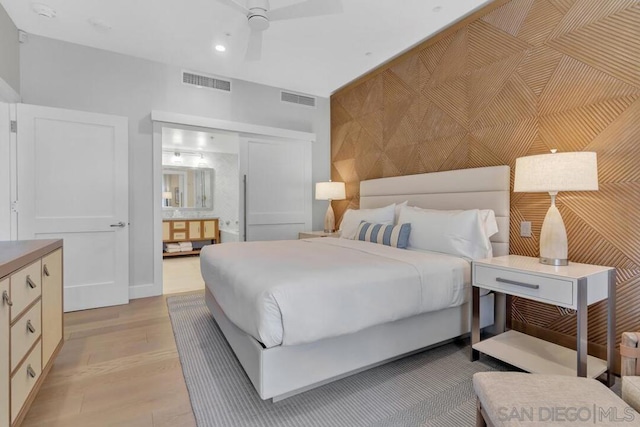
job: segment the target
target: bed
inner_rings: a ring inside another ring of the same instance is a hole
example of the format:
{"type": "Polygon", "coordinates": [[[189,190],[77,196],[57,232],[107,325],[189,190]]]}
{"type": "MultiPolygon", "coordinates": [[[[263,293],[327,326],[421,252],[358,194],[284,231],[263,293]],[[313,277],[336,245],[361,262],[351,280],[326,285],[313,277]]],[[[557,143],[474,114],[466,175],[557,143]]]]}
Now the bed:
{"type": "MultiPolygon", "coordinates": [[[[455,257],[406,251],[366,242],[326,238],[284,242],[253,242],[249,245],[233,244],[224,250],[202,251],[201,262],[207,305],[261,398],[279,400],[337,379],[464,335],[470,331],[471,313],[469,301],[470,264],[455,257]],[[448,266],[438,271],[422,271],[420,265],[429,257],[435,257],[431,264],[448,266]],[[366,275],[367,290],[361,289],[362,281],[349,281],[355,275],[366,275]],[[251,266],[242,263],[242,256],[252,260],[251,266]],[[447,285],[424,287],[425,282],[447,285]],[[313,282],[328,284],[319,289],[313,282]],[[255,277],[261,271],[271,272],[255,277]],[[260,305],[250,304],[259,299],[260,305]]],[[[408,201],[411,206],[445,210],[468,209],[493,209],[499,231],[490,238],[494,255],[508,254],[509,222],[509,166],[496,166],[362,181],[360,187],[360,208],[367,209],[408,201]]],[[[488,293],[481,298],[481,328],[493,324],[494,294],[488,293]]]]}

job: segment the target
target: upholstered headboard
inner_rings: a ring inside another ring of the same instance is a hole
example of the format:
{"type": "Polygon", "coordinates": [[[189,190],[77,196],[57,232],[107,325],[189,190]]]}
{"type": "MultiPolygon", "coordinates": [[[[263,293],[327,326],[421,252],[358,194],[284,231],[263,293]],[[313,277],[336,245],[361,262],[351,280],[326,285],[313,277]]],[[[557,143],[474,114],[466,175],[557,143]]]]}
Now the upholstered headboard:
{"type": "Polygon", "coordinates": [[[491,239],[494,256],[507,255],[509,251],[510,182],[510,166],[488,167],[456,170],[367,180],[360,183],[360,208],[373,208],[385,206],[394,203],[401,203],[408,199],[409,205],[425,208],[446,210],[467,209],[490,209],[494,210],[499,230],[491,239]]]}

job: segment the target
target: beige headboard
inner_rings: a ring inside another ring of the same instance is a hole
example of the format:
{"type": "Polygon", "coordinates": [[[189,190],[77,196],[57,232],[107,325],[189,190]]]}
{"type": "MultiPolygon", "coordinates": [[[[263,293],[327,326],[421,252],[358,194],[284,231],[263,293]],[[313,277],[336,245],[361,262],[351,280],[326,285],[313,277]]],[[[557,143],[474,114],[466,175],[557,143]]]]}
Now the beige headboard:
{"type": "Polygon", "coordinates": [[[401,203],[408,199],[409,205],[425,208],[447,210],[464,209],[492,209],[495,213],[499,232],[491,237],[494,256],[507,255],[509,251],[510,180],[510,166],[488,167],[456,170],[367,180],[360,183],[360,208],[373,208],[385,206],[394,203],[401,203]]]}

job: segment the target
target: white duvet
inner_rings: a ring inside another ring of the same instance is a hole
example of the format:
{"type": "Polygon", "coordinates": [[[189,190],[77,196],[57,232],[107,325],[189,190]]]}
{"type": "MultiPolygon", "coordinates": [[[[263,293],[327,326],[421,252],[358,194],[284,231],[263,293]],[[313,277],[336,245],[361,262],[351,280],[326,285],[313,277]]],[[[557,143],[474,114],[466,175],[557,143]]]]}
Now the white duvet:
{"type": "Polygon", "coordinates": [[[332,238],[317,238],[304,240],[230,243],[206,246],[201,253],[201,271],[206,284],[227,316],[233,323],[269,348],[278,345],[295,345],[355,332],[371,326],[462,304],[466,301],[471,263],[465,259],[443,254],[405,250],[363,241],[332,238]]]}

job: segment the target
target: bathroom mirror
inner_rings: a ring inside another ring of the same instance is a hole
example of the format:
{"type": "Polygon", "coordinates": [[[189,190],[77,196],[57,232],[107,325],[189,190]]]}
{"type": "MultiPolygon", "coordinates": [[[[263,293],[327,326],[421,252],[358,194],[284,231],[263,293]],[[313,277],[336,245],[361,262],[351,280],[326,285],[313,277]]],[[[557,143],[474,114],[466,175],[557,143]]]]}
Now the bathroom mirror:
{"type": "Polygon", "coordinates": [[[171,166],[163,166],[163,178],[162,205],[164,209],[186,209],[213,210],[213,201],[214,169],[210,168],[171,166]]]}

